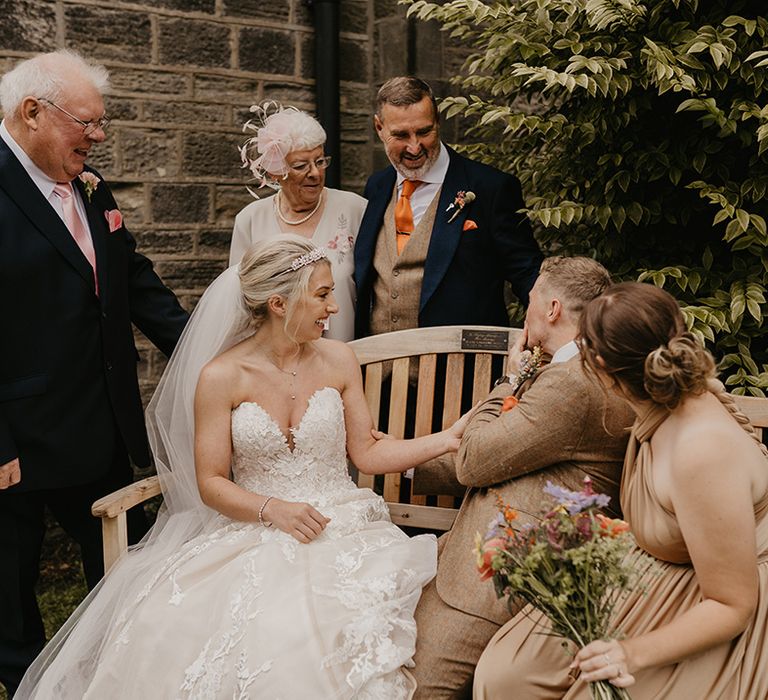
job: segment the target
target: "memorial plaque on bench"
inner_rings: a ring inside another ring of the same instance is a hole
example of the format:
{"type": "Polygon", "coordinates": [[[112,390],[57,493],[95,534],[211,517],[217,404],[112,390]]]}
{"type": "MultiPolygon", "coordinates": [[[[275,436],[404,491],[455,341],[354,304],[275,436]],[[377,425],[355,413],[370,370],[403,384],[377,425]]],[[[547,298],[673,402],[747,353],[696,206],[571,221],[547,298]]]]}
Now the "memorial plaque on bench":
{"type": "Polygon", "coordinates": [[[461,348],[464,350],[470,350],[492,352],[497,351],[506,352],[508,349],[508,343],[509,335],[508,331],[481,330],[463,329],[461,337],[461,348]]]}

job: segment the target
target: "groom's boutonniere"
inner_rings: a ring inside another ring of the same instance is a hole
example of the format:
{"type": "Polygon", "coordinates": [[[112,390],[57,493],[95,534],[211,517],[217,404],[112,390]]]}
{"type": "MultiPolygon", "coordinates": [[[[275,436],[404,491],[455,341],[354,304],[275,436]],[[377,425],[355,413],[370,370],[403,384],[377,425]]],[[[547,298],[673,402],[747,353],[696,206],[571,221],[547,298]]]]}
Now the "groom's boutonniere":
{"type": "MultiPolygon", "coordinates": [[[[517,392],[523,383],[536,376],[544,360],[544,355],[542,347],[538,345],[530,351],[526,351],[521,358],[517,375],[511,375],[510,382],[514,392],[517,392]]],[[[504,398],[501,411],[503,413],[513,409],[519,402],[515,396],[511,395],[504,398]]]]}
{"type": "Polygon", "coordinates": [[[448,220],[449,224],[458,216],[465,206],[476,199],[475,193],[471,191],[458,191],[454,200],[446,209],[446,213],[453,211],[448,220]]]}
{"type": "Polygon", "coordinates": [[[86,196],[90,203],[94,192],[97,188],[100,182],[100,178],[91,172],[83,171],[78,177],[83,184],[86,196]]]}

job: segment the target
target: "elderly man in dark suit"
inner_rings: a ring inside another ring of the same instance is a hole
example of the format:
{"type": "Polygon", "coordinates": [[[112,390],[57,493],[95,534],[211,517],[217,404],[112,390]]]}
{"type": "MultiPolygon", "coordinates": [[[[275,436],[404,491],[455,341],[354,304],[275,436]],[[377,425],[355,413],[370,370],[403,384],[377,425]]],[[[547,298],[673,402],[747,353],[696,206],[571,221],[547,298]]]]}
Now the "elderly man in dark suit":
{"type": "Polygon", "coordinates": [[[416,611],[418,631],[414,675],[419,685],[413,700],[457,700],[471,697],[474,668],[488,641],[511,616],[505,601],[497,599],[492,585],[479,579],[474,551],[476,532],[484,533],[496,514],[498,496],[520,512],[520,523],[533,522],[546,502],[542,489],[548,481],[572,490],[581,490],[584,477],[591,477],[596,491],[610,495],[612,514],[617,516],[621,468],[633,414],[627,403],[605,389],[582,366],[576,339],[582,308],[610,285],[610,275],[600,264],[588,257],[553,257],[545,260],[530,296],[525,329],[509,356],[508,371],[469,420],[457,456],[438,459],[416,468],[414,489],[442,494],[458,483],[467,490],[452,529],[440,538],[437,576],[424,590],[416,611]],[[525,346],[542,349],[542,357],[552,356],[550,363],[521,362],[525,346]]]}
{"type": "Polygon", "coordinates": [[[100,523],[90,515],[90,502],[132,481],[129,456],[141,467],[150,461],[136,371],[138,356],[133,342],[132,321],[165,353],[170,355],[187,321],[187,314],[154,272],[149,260],[137,253],[107,183],[84,163],[92,146],[104,140],[107,124],[102,96],[108,80],[107,72],[72,52],[60,51],[23,61],[1,79],[0,95],[4,120],[0,126],[0,304],[4,335],[0,348],[0,636],[0,680],[12,695],[28,665],[46,642],[35,595],[46,506],[80,546],[88,585],[92,588],[102,575],[100,523]]]}
{"type": "Polygon", "coordinates": [[[386,82],[379,90],[374,124],[392,166],[371,176],[364,191],[368,202],[355,245],[355,279],[357,290],[356,337],[414,327],[456,324],[509,325],[503,294],[504,279],[509,281],[516,296],[526,304],[542,258],[525,216],[516,211],[523,207],[520,184],[514,177],[461,156],[440,142],[436,103],[429,85],[417,78],[396,77],[386,82]]]}

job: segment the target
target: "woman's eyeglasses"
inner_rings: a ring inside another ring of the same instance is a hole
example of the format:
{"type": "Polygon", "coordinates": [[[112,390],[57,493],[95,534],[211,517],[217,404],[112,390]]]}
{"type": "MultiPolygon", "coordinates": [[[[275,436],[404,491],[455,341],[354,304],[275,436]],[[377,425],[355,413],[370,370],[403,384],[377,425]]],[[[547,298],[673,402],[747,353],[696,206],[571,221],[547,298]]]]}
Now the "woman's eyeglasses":
{"type": "Polygon", "coordinates": [[[288,167],[297,174],[302,175],[309,172],[313,164],[319,170],[323,170],[329,167],[331,160],[331,156],[324,156],[317,159],[313,162],[297,162],[289,165],[288,167]]]}

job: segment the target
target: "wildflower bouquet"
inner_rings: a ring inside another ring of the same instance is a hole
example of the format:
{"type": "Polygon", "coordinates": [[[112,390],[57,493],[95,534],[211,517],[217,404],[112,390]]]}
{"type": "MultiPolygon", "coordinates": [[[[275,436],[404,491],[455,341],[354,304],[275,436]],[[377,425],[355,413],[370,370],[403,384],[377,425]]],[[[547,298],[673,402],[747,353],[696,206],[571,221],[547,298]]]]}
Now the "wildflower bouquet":
{"type": "MultiPolygon", "coordinates": [[[[548,483],[543,491],[555,499],[556,505],[536,523],[513,528],[518,513],[499,499],[499,511],[484,539],[478,532],[476,545],[479,571],[483,580],[492,579],[498,597],[507,596],[510,609],[521,602],[530,604],[549,617],[552,633],[571,641],[580,648],[595,640],[608,638],[616,634],[610,624],[616,606],[632,589],[650,562],[643,566],[638,565],[644,556],[635,547],[626,522],[608,518],[596,511],[609,503],[609,496],[593,492],[591,482],[587,477],[583,491],[575,492],[548,483]]],[[[629,700],[629,694],[605,681],[591,684],[592,697],[597,700],[629,700]]]]}

